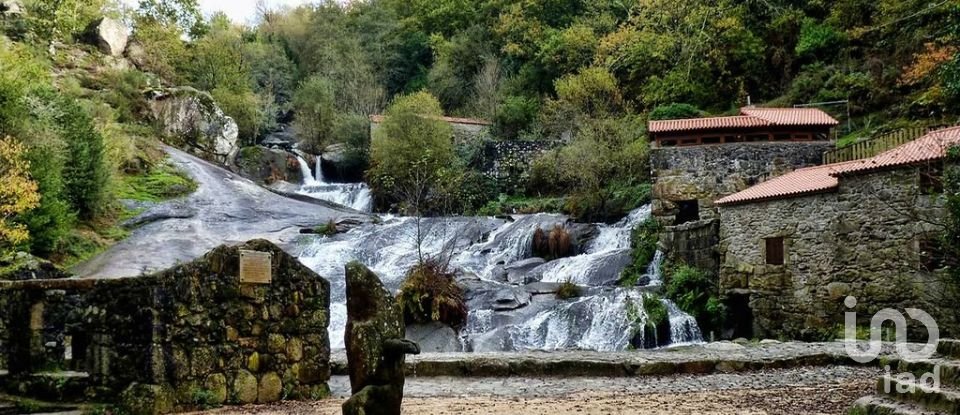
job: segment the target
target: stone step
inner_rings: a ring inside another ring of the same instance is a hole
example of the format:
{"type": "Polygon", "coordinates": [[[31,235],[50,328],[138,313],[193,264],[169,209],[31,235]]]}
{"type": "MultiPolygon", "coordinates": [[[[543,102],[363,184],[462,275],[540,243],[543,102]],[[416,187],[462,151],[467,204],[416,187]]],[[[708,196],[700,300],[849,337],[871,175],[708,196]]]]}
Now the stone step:
{"type": "Polygon", "coordinates": [[[901,359],[895,369],[901,372],[913,373],[916,379],[920,379],[924,374],[933,373],[937,375],[941,385],[945,385],[960,388],[960,361],[937,358],[932,359],[912,360],[901,359]]]}
{"type": "Polygon", "coordinates": [[[914,404],[901,402],[882,396],[871,395],[858,399],[848,411],[846,415],[936,415],[940,413],[928,410],[914,404]]]}
{"type": "Polygon", "coordinates": [[[877,394],[905,403],[920,406],[927,410],[950,414],[960,414],[960,393],[946,385],[941,385],[938,390],[914,380],[897,379],[896,375],[883,375],[878,379],[877,388],[877,394]]]}
{"type": "Polygon", "coordinates": [[[960,340],[952,339],[940,339],[937,346],[937,353],[947,358],[954,359],[960,359],[960,340]]]}

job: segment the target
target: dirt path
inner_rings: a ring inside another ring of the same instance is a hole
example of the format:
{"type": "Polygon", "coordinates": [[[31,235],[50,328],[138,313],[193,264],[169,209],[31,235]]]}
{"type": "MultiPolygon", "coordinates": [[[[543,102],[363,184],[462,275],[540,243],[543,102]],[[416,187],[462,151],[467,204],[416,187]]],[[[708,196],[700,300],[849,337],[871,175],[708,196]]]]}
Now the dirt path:
{"type": "MultiPolygon", "coordinates": [[[[408,380],[402,413],[415,415],[494,414],[541,414],[545,415],[592,414],[841,414],[855,399],[870,393],[879,371],[875,369],[832,366],[732,374],[686,375],[662,377],[614,378],[554,378],[550,379],[500,378],[417,378],[408,380]]],[[[287,402],[276,405],[221,409],[207,413],[220,415],[259,414],[339,414],[346,385],[339,377],[331,381],[334,394],[342,396],[316,402],[287,402]]]]}

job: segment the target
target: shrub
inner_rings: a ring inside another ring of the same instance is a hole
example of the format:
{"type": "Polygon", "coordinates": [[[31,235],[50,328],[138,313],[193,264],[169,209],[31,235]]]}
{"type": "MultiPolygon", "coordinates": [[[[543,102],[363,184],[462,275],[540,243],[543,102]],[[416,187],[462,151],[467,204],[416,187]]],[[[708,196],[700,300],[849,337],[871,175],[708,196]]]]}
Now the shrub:
{"type": "Polygon", "coordinates": [[[326,236],[332,236],[338,233],[337,223],[332,219],[325,224],[320,225],[315,228],[314,231],[315,234],[326,236]]]}
{"type": "Polygon", "coordinates": [[[708,274],[698,269],[684,264],[668,268],[666,290],[666,296],[676,303],[679,308],[693,316],[703,331],[720,329],[724,319],[725,308],[717,296],[717,287],[708,274]]]}
{"type": "Polygon", "coordinates": [[[579,297],[583,294],[581,288],[569,280],[560,283],[556,293],[556,298],[561,299],[569,299],[579,297]]]}
{"type": "Polygon", "coordinates": [[[11,221],[18,215],[38,206],[40,199],[37,183],[30,178],[29,173],[30,169],[29,162],[25,157],[26,150],[22,144],[11,137],[0,138],[0,253],[26,241],[29,236],[28,229],[21,224],[11,221]]]}
{"type": "Polygon", "coordinates": [[[649,218],[636,226],[631,233],[632,261],[622,273],[618,283],[623,286],[635,286],[640,282],[640,278],[646,275],[648,268],[656,253],[659,233],[661,229],[659,222],[652,218],[649,218]]]}
{"type": "Polygon", "coordinates": [[[122,199],[155,202],[187,195],[196,190],[197,185],[188,174],[170,163],[162,163],[151,168],[149,172],[139,175],[125,175],[121,178],[117,196],[122,199]]]}
{"type": "Polygon", "coordinates": [[[441,322],[458,330],[464,326],[467,316],[467,312],[463,290],[456,282],[454,272],[447,268],[447,264],[435,259],[427,259],[417,264],[409,270],[397,296],[398,300],[407,323],[418,323],[441,322]]]}
{"type": "Polygon", "coordinates": [[[548,233],[539,227],[535,230],[532,240],[532,251],[535,256],[550,260],[571,256],[574,252],[572,239],[567,230],[562,226],[558,224],[553,227],[548,233]]]}
{"type": "Polygon", "coordinates": [[[650,112],[649,117],[650,120],[667,120],[674,119],[695,118],[703,115],[703,111],[692,105],[684,103],[672,103],[672,104],[657,106],[650,112]]]}
{"type": "Polygon", "coordinates": [[[804,57],[809,56],[822,59],[834,55],[846,39],[843,33],[826,24],[820,23],[813,19],[806,19],[802,25],[799,38],[795,50],[797,56],[804,57]]]}

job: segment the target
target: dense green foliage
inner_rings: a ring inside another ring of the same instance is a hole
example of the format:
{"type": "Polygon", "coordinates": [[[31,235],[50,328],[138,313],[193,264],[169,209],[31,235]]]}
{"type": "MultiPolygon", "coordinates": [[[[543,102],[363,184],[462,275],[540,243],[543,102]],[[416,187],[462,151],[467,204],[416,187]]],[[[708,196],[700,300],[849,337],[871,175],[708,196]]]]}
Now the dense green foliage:
{"type": "Polygon", "coordinates": [[[706,333],[712,330],[718,330],[722,326],[726,311],[724,306],[718,298],[718,289],[713,279],[703,271],[684,264],[666,268],[666,296],[677,304],[680,309],[694,317],[702,331],[706,333]]]}
{"type": "Polygon", "coordinates": [[[648,268],[653,260],[657,250],[658,237],[661,227],[655,219],[649,218],[635,227],[631,232],[631,262],[622,272],[618,283],[623,286],[634,286],[640,283],[640,279],[647,274],[648,268]]]}
{"type": "Polygon", "coordinates": [[[410,214],[441,213],[451,211],[463,173],[450,139],[452,133],[450,125],[438,119],[442,114],[439,102],[427,92],[420,92],[415,94],[399,96],[386,111],[384,120],[372,137],[371,166],[367,177],[378,204],[385,207],[393,206],[399,210],[410,214]]]}

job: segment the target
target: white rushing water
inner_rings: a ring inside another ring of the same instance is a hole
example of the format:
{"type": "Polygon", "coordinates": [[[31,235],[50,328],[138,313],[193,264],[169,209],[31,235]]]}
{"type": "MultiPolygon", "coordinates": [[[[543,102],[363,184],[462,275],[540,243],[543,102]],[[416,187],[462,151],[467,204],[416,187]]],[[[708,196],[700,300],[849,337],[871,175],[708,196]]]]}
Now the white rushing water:
{"type": "Polygon", "coordinates": [[[372,197],[369,187],[364,183],[327,183],[322,172],[322,158],[317,156],[316,173],[311,172],[309,165],[303,157],[298,154],[297,159],[304,178],[302,185],[298,193],[317,199],[331,202],[346,206],[362,212],[372,212],[372,197]]]}
{"type": "MultiPolygon", "coordinates": [[[[550,228],[557,224],[571,226],[565,216],[546,214],[516,216],[513,220],[479,217],[447,217],[422,219],[419,224],[422,234],[422,250],[428,255],[448,254],[451,266],[460,270],[462,283],[467,287],[468,320],[460,335],[467,351],[505,351],[531,349],[560,349],[623,350],[636,340],[638,320],[645,321],[647,313],[642,309],[643,296],[660,284],[659,265],[663,254],[658,254],[648,270],[648,285],[643,287],[618,287],[614,284],[630,259],[629,235],[632,228],[650,216],[650,207],[646,206],[630,213],[628,217],[613,225],[595,225],[595,236],[581,255],[548,262],[528,272],[544,282],[572,281],[584,287],[584,295],[573,299],[561,300],[549,293],[543,294],[522,285],[507,283],[503,275],[504,266],[531,257],[531,237],[537,227],[550,228]]],[[[387,217],[382,223],[365,225],[332,237],[318,237],[299,255],[302,262],[331,281],[331,309],[330,338],[332,348],[342,348],[346,317],[343,266],[351,260],[358,260],[376,272],[392,292],[398,289],[406,272],[417,260],[417,219],[406,217],[387,217]]],[[[670,323],[671,343],[680,344],[702,341],[694,319],[666,300],[660,300],[666,305],[670,323]]]]}

